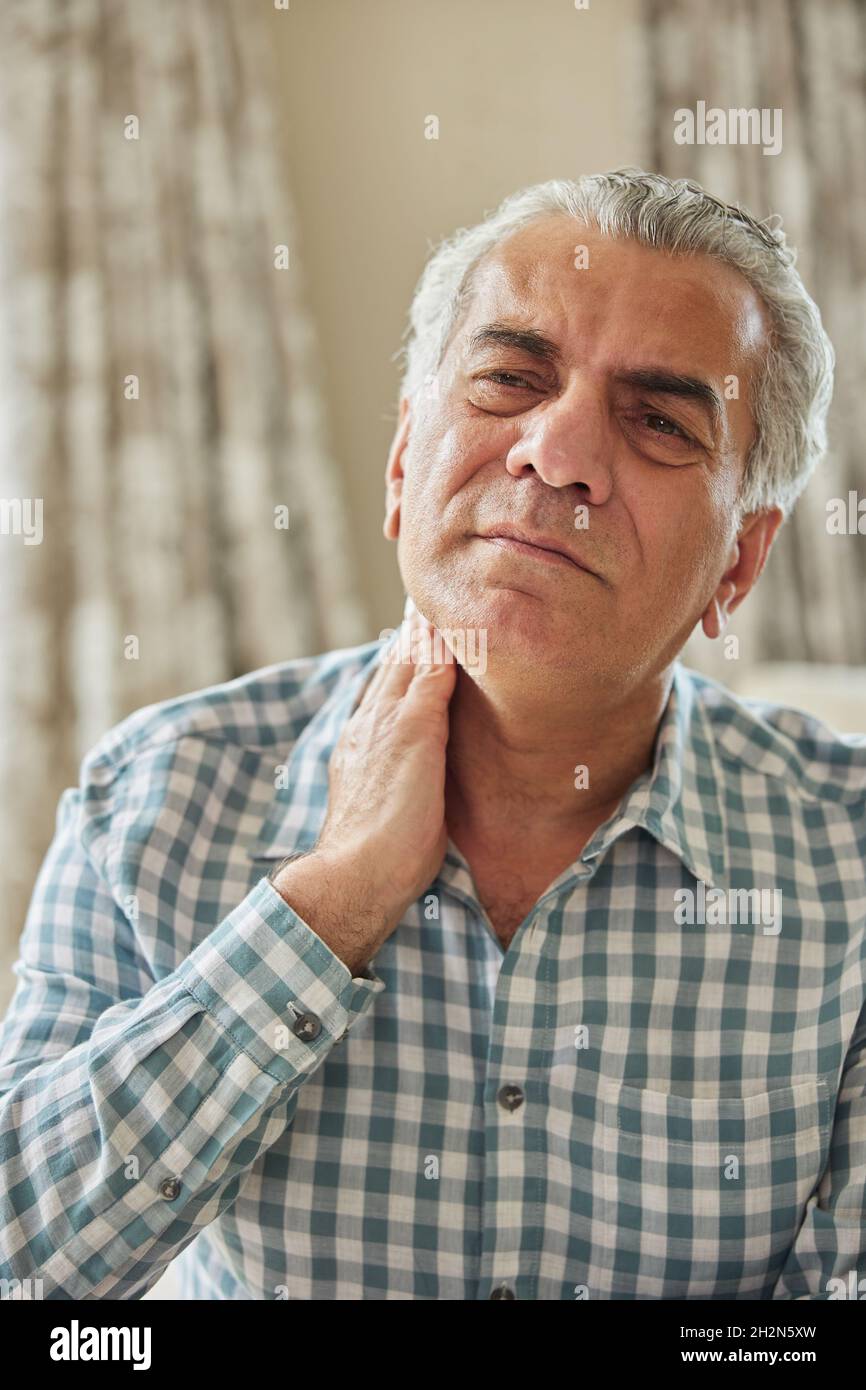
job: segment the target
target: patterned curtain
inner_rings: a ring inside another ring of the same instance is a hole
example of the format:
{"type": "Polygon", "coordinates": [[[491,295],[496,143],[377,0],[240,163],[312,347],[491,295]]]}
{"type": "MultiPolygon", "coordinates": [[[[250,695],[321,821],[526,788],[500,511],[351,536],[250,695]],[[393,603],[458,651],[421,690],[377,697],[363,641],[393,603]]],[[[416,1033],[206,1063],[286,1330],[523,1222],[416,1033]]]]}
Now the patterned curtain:
{"type": "Polygon", "coordinates": [[[315,345],[300,293],[297,232],[279,153],[268,24],[282,21],[271,8],[238,0],[6,0],[0,12],[0,582],[0,667],[0,894],[5,905],[0,958],[10,961],[37,868],[51,834],[57,793],[76,780],[79,757],[114,721],[138,706],[293,656],[368,640],[344,497],[325,445],[314,369],[315,345]]]}
{"type": "MultiPolygon", "coordinates": [[[[831,456],[815,475],[775,543],[766,571],[727,629],[739,635],[742,662],[786,660],[861,665],[866,662],[866,536],[827,534],[827,501],[854,493],[866,499],[866,390],[866,159],[866,7],[861,0],[728,0],[643,0],[639,69],[644,155],[649,167],[673,177],[694,177],[716,196],[743,204],[759,218],[778,213],[789,240],[798,248],[798,268],[820,309],[837,354],[836,386],[830,426],[831,456]],[[759,145],[681,145],[674,142],[675,110],[695,107],[700,100],[709,107],[782,109],[782,151],[766,156],[759,145]]],[[[731,669],[716,645],[699,638],[685,656],[725,680],[731,669]]]]}

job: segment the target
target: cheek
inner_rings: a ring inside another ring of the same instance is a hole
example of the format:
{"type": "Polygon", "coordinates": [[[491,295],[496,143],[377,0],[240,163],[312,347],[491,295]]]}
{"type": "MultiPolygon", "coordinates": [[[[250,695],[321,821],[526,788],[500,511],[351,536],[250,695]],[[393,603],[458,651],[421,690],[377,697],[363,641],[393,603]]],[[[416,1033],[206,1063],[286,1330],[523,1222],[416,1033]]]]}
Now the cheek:
{"type": "Polygon", "coordinates": [[[636,594],[638,601],[650,604],[659,592],[676,593],[685,598],[691,591],[701,589],[724,548],[726,510],[703,480],[697,488],[691,479],[672,477],[663,484],[656,474],[653,486],[629,497],[628,509],[636,535],[636,551],[640,558],[640,573],[636,594]]]}
{"type": "Polygon", "coordinates": [[[439,415],[421,420],[406,451],[404,493],[410,511],[416,502],[424,507],[429,524],[431,506],[440,512],[493,454],[488,431],[468,420],[439,415]]]}

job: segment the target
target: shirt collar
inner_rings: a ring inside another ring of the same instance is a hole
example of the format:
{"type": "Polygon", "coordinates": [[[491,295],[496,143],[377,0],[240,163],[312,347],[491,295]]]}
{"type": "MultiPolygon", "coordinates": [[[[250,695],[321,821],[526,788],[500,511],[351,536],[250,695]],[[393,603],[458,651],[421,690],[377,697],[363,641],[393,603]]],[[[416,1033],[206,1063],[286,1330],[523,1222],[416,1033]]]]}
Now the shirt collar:
{"type": "MultiPolygon", "coordinates": [[[[604,853],[614,841],[632,827],[642,827],[685,864],[694,877],[716,887],[726,878],[726,830],[720,766],[714,746],[713,732],[692,674],[677,661],[674,665],[671,691],[657,731],[653,763],[632,785],[612,817],[597,829],[575,862],[574,868],[604,853]]],[[[315,847],[327,809],[328,764],[335,745],[373,668],[382,644],[375,642],[360,650],[361,665],[345,680],[340,682],[303,729],[283,764],[275,797],[248,852],[251,859],[274,860],[315,847]]],[[[449,856],[466,865],[449,841],[449,856]]],[[[399,628],[388,640],[388,647],[399,639],[399,628]]]]}
{"type": "Polygon", "coordinates": [[[727,875],[723,772],[716,750],[712,726],[693,673],[676,661],[674,665],[670,695],[657,731],[653,763],[632,785],[614,815],[594,833],[580,857],[585,861],[602,853],[632,826],[641,826],[682,861],[696,879],[701,879],[709,886],[721,886],[727,875]]]}

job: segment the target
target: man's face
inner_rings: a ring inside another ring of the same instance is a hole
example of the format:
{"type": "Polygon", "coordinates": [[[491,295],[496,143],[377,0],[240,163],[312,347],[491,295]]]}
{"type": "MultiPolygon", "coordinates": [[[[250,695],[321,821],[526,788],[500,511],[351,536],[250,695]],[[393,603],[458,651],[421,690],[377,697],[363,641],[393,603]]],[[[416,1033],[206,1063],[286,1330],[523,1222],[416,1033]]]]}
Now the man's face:
{"type": "Polygon", "coordinates": [[[760,298],[735,270],[706,256],[676,257],[631,242],[610,240],[566,217],[542,219],[508,238],[476,268],[470,303],[450,341],[435,381],[422,388],[398,431],[389,461],[389,535],[399,535],[398,556],[405,587],[421,611],[440,628],[486,628],[488,661],[514,664],[533,674],[583,671],[592,681],[631,680],[663,670],[682,647],[737,556],[735,502],[754,428],[749,402],[765,342],[766,318],[760,298]],[[586,568],[557,555],[489,538],[508,525],[564,550],[586,568]],[[588,248],[588,268],[574,266],[578,246],[588,248]],[[506,338],[507,330],[533,339],[506,338]]]}

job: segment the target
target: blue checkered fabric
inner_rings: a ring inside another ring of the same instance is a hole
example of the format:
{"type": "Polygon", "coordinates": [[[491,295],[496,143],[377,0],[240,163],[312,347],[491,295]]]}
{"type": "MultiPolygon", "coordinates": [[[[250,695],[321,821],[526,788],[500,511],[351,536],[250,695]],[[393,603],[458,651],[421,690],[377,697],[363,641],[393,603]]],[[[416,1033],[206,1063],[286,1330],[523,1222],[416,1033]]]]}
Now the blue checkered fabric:
{"type": "Polygon", "coordinates": [[[538,901],[503,953],[457,847],[362,976],[356,977],[279,896],[265,875],[284,854],[314,846],[326,807],[328,758],[380,648],[376,643],[280,665],[138,712],[109,733],[83,762],[79,787],[65,791],[21,940],[17,990],[0,1035],[0,1276],[42,1279],[45,1297],[139,1299],[176,1257],[182,1296],[199,1299],[785,1299],[834,1297],[834,1280],[866,1279],[866,736],[841,736],[796,709],[744,701],[678,663],[651,766],[538,901]],[[781,915],[757,918],[760,893],[781,904],[781,915]],[[315,1037],[295,1028],[302,1013],[321,1021],[315,1037]]]}

